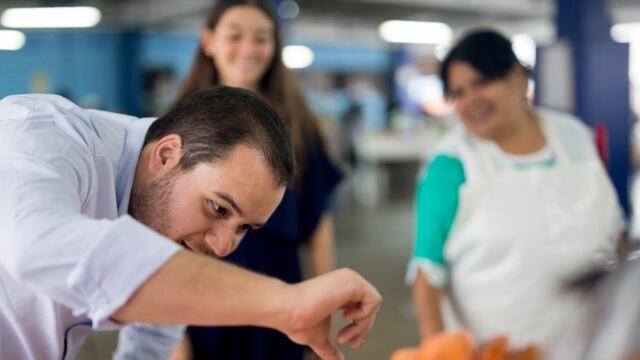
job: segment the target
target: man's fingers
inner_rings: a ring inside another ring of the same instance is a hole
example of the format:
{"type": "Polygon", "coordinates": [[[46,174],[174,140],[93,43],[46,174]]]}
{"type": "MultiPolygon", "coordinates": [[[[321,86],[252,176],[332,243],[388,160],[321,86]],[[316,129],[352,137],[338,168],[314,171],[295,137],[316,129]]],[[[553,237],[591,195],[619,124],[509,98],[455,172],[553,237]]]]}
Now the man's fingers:
{"type": "Polygon", "coordinates": [[[337,337],[340,344],[349,343],[353,347],[358,347],[360,343],[362,343],[364,339],[369,333],[372,327],[375,317],[371,316],[371,317],[355,321],[345,327],[339,332],[337,337]]]}
{"type": "Polygon", "coordinates": [[[344,356],[334,343],[328,339],[324,339],[321,343],[315,344],[309,344],[309,346],[321,359],[326,360],[344,360],[344,356]]]}
{"type": "Polygon", "coordinates": [[[338,334],[338,341],[340,344],[349,343],[352,348],[359,347],[369,333],[373,325],[380,303],[376,302],[366,306],[366,304],[361,304],[354,306],[345,307],[343,314],[346,320],[352,320],[352,323],[343,328],[338,334]]]}
{"type": "Polygon", "coordinates": [[[301,299],[306,300],[296,302],[305,305],[298,308],[293,313],[289,322],[291,326],[284,329],[296,342],[307,345],[324,360],[344,360],[343,354],[329,338],[329,327],[322,322],[330,318],[331,313],[341,309],[344,317],[352,323],[340,331],[338,338],[339,343],[348,343],[352,347],[360,346],[370,331],[382,301],[382,297],[374,287],[358,274],[349,269],[342,269],[312,279],[295,286],[296,292],[301,299]]]}
{"type": "Polygon", "coordinates": [[[353,321],[364,317],[367,315],[363,309],[361,307],[357,306],[351,306],[346,308],[345,308],[343,312],[343,317],[347,320],[353,321]]]}
{"type": "Polygon", "coordinates": [[[338,342],[341,344],[348,343],[351,348],[354,349],[360,346],[364,342],[364,338],[368,335],[368,332],[362,330],[361,325],[355,324],[357,323],[352,323],[341,330],[338,336],[338,342]]]}
{"type": "Polygon", "coordinates": [[[372,304],[365,304],[351,305],[347,307],[343,310],[343,317],[347,320],[355,321],[360,320],[366,319],[366,318],[371,316],[375,316],[375,315],[379,309],[380,305],[379,303],[374,303],[372,304]]]}
{"type": "Polygon", "coordinates": [[[365,341],[364,337],[359,337],[349,341],[349,344],[352,349],[356,349],[360,347],[365,341]]]}
{"type": "Polygon", "coordinates": [[[347,342],[360,334],[360,328],[358,327],[356,323],[351,323],[340,330],[337,336],[338,343],[343,344],[347,342]]]}

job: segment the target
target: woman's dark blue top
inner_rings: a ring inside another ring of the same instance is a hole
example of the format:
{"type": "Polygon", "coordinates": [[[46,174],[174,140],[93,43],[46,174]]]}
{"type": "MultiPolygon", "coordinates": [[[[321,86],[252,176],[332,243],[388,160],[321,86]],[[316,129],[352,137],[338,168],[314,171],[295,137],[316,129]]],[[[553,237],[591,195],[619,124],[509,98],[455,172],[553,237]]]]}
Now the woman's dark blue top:
{"type": "MultiPolygon", "coordinates": [[[[342,173],[331,161],[323,149],[318,147],[309,151],[303,176],[294,187],[287,189],[281,203],[264,227],[245,236],[237,250],[225,259],[230,262],[263,274],[279,278],[289,283],[301,282],[302,277],[298,254],[298,247],[310,238],[328,207],[332,193],[342,177],[342,173]]],[[[192,344],[194,359],[255,360],[277,359],[282,360],[302,360],[304,348],[292,342],[284,335],[274,330],[254,327],[189,327],[188,331],[192,344]]]]}

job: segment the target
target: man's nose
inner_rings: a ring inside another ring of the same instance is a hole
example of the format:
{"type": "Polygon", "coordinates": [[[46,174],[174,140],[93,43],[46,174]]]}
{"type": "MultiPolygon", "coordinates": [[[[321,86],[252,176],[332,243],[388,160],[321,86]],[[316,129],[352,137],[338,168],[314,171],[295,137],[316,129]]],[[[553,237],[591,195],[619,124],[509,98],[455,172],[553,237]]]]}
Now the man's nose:
{"type": "Polygon", "coordinates": [[[235,249],[236,245],[235,236],[235,232],[230,230],[218,228],[216,229],[212,229],[206,233],[204,238],[205,242],[210,249],[219,257],[224,257],[230,254],[235,249]]]}

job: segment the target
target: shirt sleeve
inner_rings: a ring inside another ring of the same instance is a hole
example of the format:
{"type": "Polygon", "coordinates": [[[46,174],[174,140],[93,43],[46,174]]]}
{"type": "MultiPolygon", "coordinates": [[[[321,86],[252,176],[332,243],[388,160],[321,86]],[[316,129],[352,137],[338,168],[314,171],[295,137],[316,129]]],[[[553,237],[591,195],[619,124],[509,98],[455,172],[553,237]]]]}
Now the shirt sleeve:
{"type": "Polygon", "coordinates": [[[447,281],[446,263],[444,253],[445,244],[457,212],[459,200],[459,189],[465,181],[465,177],[462,164],[459,159],[446,155],[437,155],[429,165],[418,186],[416,198],[416,235],[414,243],[414,252],[408,268],[406,280],[408,284],[414,284],[418,270],[423,271],[428,281],[433,285],[439,287],[445,286],[447,281]]]}
{"type": "Polygon", "coordinates": [[[119,333],[117,349],[113,355],[112,360],[137,360],[160,359],[168,359],[175,348],[180,344],[186,327],[183,325],[161,325],[139,324],[132,324],[122,329],[119,333]]]}
{"type": "Polygon", "coordinates": [[[177,245],[128,216],[115,219],[93,219],[82,214],[83,199],[79,190],[85,186],[80,183],[89,178],[90,166],[84,166],[65,161],[64,153],[52,162],[45,162],[23,155],[0,158],[0,226],[3,230],[0,236],[0,262],[14,278],[37,293],[71,309],[76,316],[89,316],[95,328],[105,328],[112,324],[109,319],[150,276],[181,248],[177,245]]]}

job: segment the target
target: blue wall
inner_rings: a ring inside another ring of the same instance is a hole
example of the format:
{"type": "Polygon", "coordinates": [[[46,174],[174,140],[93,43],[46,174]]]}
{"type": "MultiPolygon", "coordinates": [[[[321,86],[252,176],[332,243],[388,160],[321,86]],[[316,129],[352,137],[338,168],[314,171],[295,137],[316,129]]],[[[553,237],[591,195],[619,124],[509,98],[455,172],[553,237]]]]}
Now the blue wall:
{"type": "Polygon", "coordinates": [[[198,46],[198,36],[194,34],[158,33],[144,33],[139,60],[141,65],[147,68],[168,67],[172,68],[180,80],[184,78],[192,63],[195,52],[198,46]]]}
{"type": "Polygon", "coordinates": [[[116,92],[118,85],[118,72],[119,44],[120,38],[110,31],[72,32],[67,31],[49,32],[36,31],[26,33],[27,41],[24,47],[18,51],[0,51],[0,73],[2,77],[0,84],[0,96],[34,91],[32,83],[36,73],[46,73],[50,85],[48,89],[52,92],[63,92],[74,100],[79,101],[91,94],[98,94],[102,98],[102,102],[105,108],[117,109],[122,107],[116,92]]]}
{"type": "MultiPolygon", "coordinates": [[[[18,51],[0,51],[0,73],[2,77],[0,84],[0,97],[18,93],[34,92],[34,76],[39,73],[49,79],[48,86],[43,91],[63,94],[81,105],[99,107],[108,110],[140,115],[141,105],[142,76],[145,69],[171,68],[178,82],[182,80],[191,65],[198,40],[197,33],[178,33],[144,32],[135,30],[121,31],[103,29],[90,30],[28,31],[26,46],[18,51]]],[[[312,48],[315,54],[315,61],[306,71],[318,70],[335,71],[386,71],[391,64],[391,54],[383,49],[354,44],[344,44],[302,43],[312,48]]]]}
{"type": "Polygon", "coordinates": [[[305,45],[312,49],[314,53],[314,60],[311,66],[304,71],[323,70],[342,72],[382,72],[387,71],[392,65],[392,52],[386,49],[358,44],[345,44],[308,42],[299,42],[295,45],[305,45]]]}

